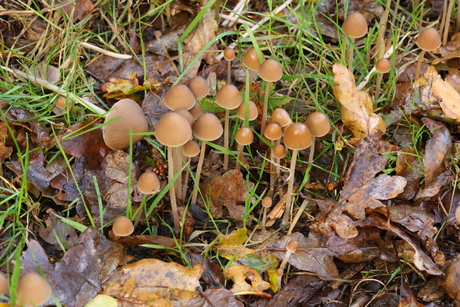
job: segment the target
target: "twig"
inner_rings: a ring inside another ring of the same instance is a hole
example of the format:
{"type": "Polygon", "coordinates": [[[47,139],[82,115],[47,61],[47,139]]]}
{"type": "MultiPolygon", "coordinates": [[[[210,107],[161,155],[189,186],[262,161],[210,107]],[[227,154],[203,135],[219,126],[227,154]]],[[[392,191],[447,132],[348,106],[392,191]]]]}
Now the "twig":
{"type": "Polygon", "coordinates": [[[246,24],[251,27],[255,26],[255,24],[245,20],[243,20],[239,18],[228,15],[222,14],[219,15],[219,16],[224,19],[237,22],[237,23],[246,24]]]}
{"type": "Polygon", "coordinates": [[[111,57],[119,59],[131,59],[132,57],[131,55],[121,54],[109,51],[85,42],[80,42],[80,45],[89,49],[91,49],[98,52],[111,57]]]}
{"type": "Polygon", "coordinates": [[[34,83],[38,84],[63,96],[71,99],[81,104],[95,113],[99,115],[103,115],[108,111],[106,111],[90,102],[67,91],[43,79],[39,78],[34,75],[25,73],[17,70],[2,66],[0,66],[4,70],[15,74],[19,76],[27,79],[34,83]]]}
{"type": "Polygon", "coordinates": [[[231,21],[235,21],[239,18],[234,16],[238,15],[236,14],[241,14],[243,8],[245,3],[246,3],[246,0],[240,0],[233,9],[232,12],[228,15],[233,19],[228,18],[222,22],[222,26],[226,27],[230,27],[234,25],[233,24],[231,21]]]}

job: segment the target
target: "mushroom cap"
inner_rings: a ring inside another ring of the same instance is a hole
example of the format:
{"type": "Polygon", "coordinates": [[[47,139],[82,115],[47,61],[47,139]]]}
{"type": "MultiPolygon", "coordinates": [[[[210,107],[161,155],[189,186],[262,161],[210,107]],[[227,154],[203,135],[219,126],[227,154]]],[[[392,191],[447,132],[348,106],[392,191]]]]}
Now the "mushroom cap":
{"type": "Polygon", "coordinates": [[[187,110],[183,109],[177,109],[173,111],[173,112],[178,114],[184,117],[189,123],[191,127],[192,127],[195,121],[195,119],[191,113],[187,110]]]}
{"type": "Polygon", "coordinates": [[[288,148],[292,150],[299,150],[308,148],[311,144],[312,140],[310,132],[306,125],[298,122],[299,123],[294,123],[288,127],[284,135],[284,145],[288,148]]]}
{"type": "MultiPolygon", "coordinates": [[[[107,114],[105,118],[105,123],[115,118],[120,117],[116,120],[108,124],[103,127],[103,138],[105,143],[109,148],[122,150],[128,148],[130,144],[130,132],[135,133],[142,133],[148,131],[148,125],[147,120],[140,106],[132,99],[122,99],[113,105],[111,109],[107,114]]],[[[140,135],[132,135],[132,140],[133,144],[141,140],[144,136],[140,135]]]]}
{"type": "Polygon", "coordinates": [[[258,71],[260,67],[261,62],[260,62],[255,48],[250,48],[245,54],[243,58],[243,62],[244,64],[249,70],[254,71],[258,71]]]}
{"type": "Polygon", "coordinates": [[[279,80],[282,77],[283,73],[281,65],[279,62],[273,59],[266,59],[260,66],[259,71],[259,75],[264,81],[271,82],[275,82],[279,80]]]}
{"type": "Polygon", "coordinates": [[[43,304],[50,298],[52,290],[50,285],[47,280],[37,273],[31,272],[32,273],[27,273],[21,276],[19,279],[17,287],[17,303],[19,303],[25,307],[34,306],[38,306],[43,304]]]}
{"type": "Polygon", "coordinates": [[[271,197],[269,196],[265,196],[262,200],[262,206],[265,208],[270,208],[272,204],[272,202],[273,202],[271,197]]]}
{"type": "Polygon", "coordinates": [[[390,61],[389,60],[385,58],[380,58],[382,59],[378,60],[375,66],[376,70],[381,73],[386,73],[390,71],[391,67],[392,66],[390,61]]]}
{"type": "Polygon", "coordinates": [[[5,295],[8,291],[8,282],[6,277],[4,273],[0,271],[0,295],[5,295]]]}
{"type": "Polygon", "coordinates": [[[249,145],[253,142],[254,136],[252,129],[248,127],[241,127],[237,132],[235,135],[235,139],[238,144],[241,145],[249,145]]]}
{"type": "MultiPolygon", "coordinates": [[[[249,101],[249,118],[247,118],[251,121],[256,119],[258,115],[258,109],[256,105],[253,101],[249,101]]],[[[237,110],[237,115],[239,118],[244,120],[245,118],[245,103],[241,103],[237,110]]]]}
{"type": "Polygon", "coordinates": [[[231,61],[235,59],[235,51],[231,48],[227,47],[224,52],[224,57],[227,61],[231,61]]]}
{"type": "Polygon", "coordinates": [[[291,240],[291,242],[290,240],[286,246],[287,250],[291,252],[295,252],[298,248],[298,241],[296,240],[291,240]]]}
{"type": "Polygon", "coordinates": [[[190,140],[192,136],[192,130],[188,121],[184,117],[177,113],[171,112],[163,115],[157,123],[155,129],[155,135],[158,141],[162,144],[169,147],[177,147],[181,146],[190,140]]]}
{"type": "Polygon", "coordinates": [[[202,77],[200,76],[195,76],[188,81],[187,85],[188,87],[194,95],[195,99],[201,99],[207,96],[209,92],[209,89],[207,81],[202,77]]]}
{"type": "Polygon", "coordinates": [[[431,27],[429,27],[422,30],[417,38],[416,45],[423,50],[427,51],[431,51],[437,49],[441,44],[441,38],[437,30],[431,27]]]}
{"type": "Polygon", "coordinates": [[[264,131],[264,136],[269,140],[277,140],[281,138],[283,134],[281,126],[279,124],[272,122],[271,123],[267,125],[264,131]]]}
{"type": "Polygon", "coordinates": [[[307,118],[305,122],[305,123],[309,130],[312,136],[317,137],[321,137],[325,135],[329,132],[330,128],[330,124],[328,119],[323,113],[319,112],[312,112],[307,118]]]}
{"type": "Polygon", "coordinates": [[[180,84],[176,84],[171,87],[166,93],[164,97],[164,102],[165,106],[171,110],[175,110],[180,108],[188,110],[194,106],[195,102],[195,97],[192,91],[186,85],[180,84]]]}
{"type": "Polygon", "coordinates": [[[127,236],[128,236],[133,233],[134,229],[134,226],[132,222],[128,217],[124,216],[119,216],[114,222],[112,226],[112,230],[114,234],[120,237],[127,236]]]}
{"type": "Polygon", "coordinates": [[[240,92],[236,86],[232,84],[226,84],[219,90],[216,96],[216,103],[221,107],[229,110],[238,108],[242,102],[242,96],[240,92]]]}
{"type": "Polygon", "coordinates": [[[223,127],[218,118],[215,114],[211,113],[203,113],[196,121],[193,127],[193,134],[198,138],[205,141],[213,141],[217,139],[222,135],[223,131],[223,127]]]}
{"type": "Polygon", "coordinates": [[[271,122],[277,123],[278,124],[282,127],[284,127],[292,123],[292,119],[291,119],[289,114],[285,109],[281,108],[276,108],[273,112],[271,116],[271,122]]]}
{"type": "Polygon", "coordinates": [[[278,159],[283,159],[286,153],[286,149],[284,145],[280,144],[274,146],[273,152],[274,156],[278,159]]]}
{"type": "Polygon", "coordinates": [[[159,191],[161,186],[160,182],[157,175],[153,172],[144,172],[139,176],[137,184],[139,191],[145,194],[153,194],[159,191]]]}
{"type": "Polygon", "coordinates": [[[358,38],[362,37],[367,34],[368,30],[368,27],[367,22],[365,18],[361,13],[357,12],[353,12],[347,16],[343,23],[342,28],[347,35],[351,38],[358,38]]]}
{"type": "Polygon", "coordinates": [[[200,154],[200,148],[197,142],[193,140],[191,140],[182,146],[182,154],[187,157],[194,157],[200,154]]]}
{"type": "Polygon", "coordinates": [[[60,108],[64,108],[66,104],[66,98],[63,96],[59,96],[56,100],[55,102],[56,106],[60,108]]]}
{"type": "Polygon", "coordinates": [[[193,116],[195,120],[203,113],[202,108],[199,102],[197,101],[196,101],[194,106],[190,109],[188,110],[192,116],[193,116]]]}

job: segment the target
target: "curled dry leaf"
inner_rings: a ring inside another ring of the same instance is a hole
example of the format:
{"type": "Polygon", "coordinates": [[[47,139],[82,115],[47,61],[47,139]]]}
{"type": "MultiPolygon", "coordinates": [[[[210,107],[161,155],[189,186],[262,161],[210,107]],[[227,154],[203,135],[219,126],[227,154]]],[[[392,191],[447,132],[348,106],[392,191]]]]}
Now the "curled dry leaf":
{"type": "MultiPolygon", "coordinates": [[[[439,103],[445,115],[450,118],[460,121],[460,94],[450,83],[443,80],[438,73],[432,84],[432,89],[433,96],[439,99],[439,103]]],[[[434,70],[434,67],[428,68],[434,70]]]]}
{"type": "Polygon", "coordinates": [[[256,292],[260,292],[270,288],[270,284],[262,279],[262,278],[256,270],[250,267],[242,265],[233,265],[225,270],[224,271],[224,276],[228,279],[232,279],[234,283],[233,287],[229,290],[233,293],[242,292],[249,292],[253,291],[256,292]],[[250,280],[249,284],[246,280],[250,280]]]}
{"type": "Polygon", "coordinates": [[[340,103],[342,107],[342,121],[353,133],[358,138],[363,138],[371,133],[373,130],[378,129],[385,133],[386,127],[381,117],[374,113],[372,100],[367,92],[357,90],[353,74],[344,66],[340,64],[334,64],[333,68],[334,76],[334,81],[336,85],[334,88],[334,95],[340,103]]]}
{"type": "Polygon", "coordinates": [[[420,181],[423,177],[422,168],[416,155],[416,150],[408,148],[403,148],[397,153],[396,167],[395,171],[397,175],[405,178],[407,182],[403,192],[397,196],[398,198],[408,200],[412,199],[416,194],[419,189],[420,185],[420,181]]]}

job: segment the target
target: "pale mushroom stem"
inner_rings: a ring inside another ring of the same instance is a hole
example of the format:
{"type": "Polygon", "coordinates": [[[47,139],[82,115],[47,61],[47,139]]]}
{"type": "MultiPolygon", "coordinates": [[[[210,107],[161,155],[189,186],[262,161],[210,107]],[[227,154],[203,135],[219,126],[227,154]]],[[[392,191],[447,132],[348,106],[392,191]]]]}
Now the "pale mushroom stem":
{"type": "Polygon", "coordinates": [[[237,148],[238,156],[237,158],[238,160],[236,164],[236,169],[239,170],[241,169],[241,164],[242,163],[244,163],[244,154],[243,156],[244,145],[238,144],[237,148]],[[240,163],[239,161],[241,161],[242,162],[240,163]]]}
{"type": "MultiPolygon", "coordinates": [[[[181,231],[180,230],[179,216],[178,213],[176,196],[175,191],[175,184],[171,184],[169,191],[170,195],[171,208],[173,217],[174,225],[174,230],[177,232],[181,231]]],[[[168,178],[169,182],[171,182],[175,174],[174,162],[173,147],[168,146],[168,151],[168,178]]]]}
{"type": "Polygon", "coordinates": [[[285,225],[289,224],[289,220],[291,215],[292,209],[292,198],[295,170],[296,163],[296,159],[299,151],[294,149],[292,153],[291,163],[290,167],[290,171],[286,201],[286,207],[283,218],[283,225],[285,225]]]}
{"type": "MultiPolygon", "coordinates": [[[[224,127],[224,146],[227,151],[229,148],[229,110],[227,109],[225,110],[224,127]]],[[[228,170],[229,158],[227,153],[225,151],[224,156],[224,167],[223,165],[224,171],[227,171],[228,170]]]]}
{"type": "Polygon", "coordinates": [[[190,163],[191,158],[187,157],[186,156],[184,163],[188,165],[184,180],[184,184],[182,188],[182,195],[184,200],[186,197],[187,190],[188,186],[188,183],[190,176],[191,171],[189,163],[190,163]]]}
{"type": "Polygon", "coordinates": [[[420,73],[422,62],[424,58],[426,51],[424,50],[422,50],[419,55],[419,57],[416,68],[415,76],[415,80],[418,80],[420,77],[420,73]]]}
{"type": "Polygon", "coordinates": [[[262,231],[265,232],[266,230],[266,226],[267,214],[268,208],[266,207],[264,207],[263,212],[262,227],[262,231]]]}
{"type": "Polygon", "coordinates": [[[275,142],[272,140],[271,139],[271,144],[272,148],[270,150],[270,162],[271,160],[270,167],[270,185],[269,196],[273,196],[274,191],[274,187],[276,178],[276,171],[275,162],[276,164],[274,153],[275,142]]]}
{"type": "Polygon", "coordinates": [[[348,48],[348,70],[351,72],[353,72],[353,63],[354,47],[353,49],[355,39],[354,38],[350,38],[350,42],[348,48]]]}
{"type": "Polygon", "coordinates": [[[311,172],[314,155],[315,147],[315,141],[316,137],[312,135],[311,138],[312,142],[311,144],[309,156],[308,163],[309,172],[307,176],[308,176],[306,183],[307,185],[310,181],[310,172],[311,172]]]}
{"type": "Polygon", "coordinates": [[[201,146],[200,155],[197,167],[195,176],[196,180],[196,182],[194,185],[194,187],[192,197],[191,204],[196,204],[198,192],[200,177],[201,177],[201,173],[204,160],[205,151],[206,147],[206,141],[202,140],[201,146]]]}
{"type": "MultiPolygon", "coordinates": [[[[174,165],[175,171],[174,169],[174,174],[176,174],[181,171],[182,168],[184,163],[183,158],[184,158],[181,152],[179,151],[181,151],[180,147],[176,147],[172,150],[174,150],[173,156],[175,160],[174,161],[174,165]]],[[[176,196],[177,198],[182,200],[182,175],[180,175],[176,180],[174,184],[175,186],[176,196]]]]}
{"type": "Polygon", "coordinates": [[[227,63],[227,84],[230,84],[231,82],[231,61],[227,61],[228,65],[227,63]]]}
{"type": "Polygon", "coordinates": [[[376,80],[376,86],[374,100],[378,100],[380,93],[381,84],[383,77],[383,73],[378,73],[376,80]]]}
{"type": "Polygon", "coordinates": [[[262,116],[261,131],[261,135],[263,135],[265,129],[267,116],[268,102],[269,89],[272,82],[267,81],[266,84],[263,108],[262,116]]]}

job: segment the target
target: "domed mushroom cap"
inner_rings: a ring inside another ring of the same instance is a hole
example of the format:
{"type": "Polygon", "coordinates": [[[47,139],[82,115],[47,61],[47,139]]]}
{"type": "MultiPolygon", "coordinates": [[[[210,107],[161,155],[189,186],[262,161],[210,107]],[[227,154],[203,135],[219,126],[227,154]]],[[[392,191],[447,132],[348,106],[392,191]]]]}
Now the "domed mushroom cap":
{"type": "MultiPolygon", "coordinates": [[[[141,108],[134,100],[128,99],[122,99],[113,105],[111,109],[107,114],[105,118],[105,122],[118,118],[114,121],[108,124],[103,127],[103,138],[105,143],[109,148],[121,150],[129,147],[130,143],[130,133],[142,133],[148,131],[148,124],[145,116],[141,108]]],[[[140,135],[133,135],[131,136],[133,144],[141,140],[144,136],[140,135]]]]}
{"type": "Polygon", "coordinates": [[[114,234],[120,237],[127,236],[128,236],[133,233],[134,229],[134,226],[132,222],[128,217],[124,216],[119,216],[114,222],[112,226],[112,230],[114,234]]]}
{"type": "Polygon", "coordinates": [[[262,64],[259,69],[259,75],[264,81],[271,82],[275,82],[279,80],[282,76],[283,73],[282,68],[279,62],[273,59],[266,59],[262,64]]]}
{"type": "Polygon", "coordinates": [[[165,114],[157,123],[155,129],[155,135],[158,141],[162,144],[166,146],[172,147],[176,147],[181,146],[190,140],[192,136],[192,130],[188,121],[182,116],[174,112],[170,112],[165,114]]]}
{"type": "Polygon", "coordinates": [[[216,96],[216,103],[221,107],[229,110],[238,108],[242,102],[242,96],[240,92],[237,87],[232,84],[226,84],[219,90],[216,96]]]}
{"type": "Polygon", "coordinates": [[[391,63],[388,59],[384,58],[380,58],[382,59],[378,60],[375,66],[376,70],[381,73],[386,73],[390,71],[391,67],[391,63]]]}
{"type": "Polygon", "coordinates": [[[312,136],[317,137],[321,137],[325,135],[329,132],[330,128],[330,124],[327,117],[322,113],[320,112],[312,112],[307,118],[305,123],[309,130],[312,136]]]}
{"type": "Polygon", "coordinates": [[[276,108],[273,112],[271,116],[271,122],[277,123],[278,124],[282,127],[284,127],[292,123],[292,119],[290,117],[288,113],[285,109],[281,108],[276,108]]]}
{"type": "Polygon", "coordinates": [[[272,199],[270,196],[265,196],[262,200],[261,202],[263,207],[266,208],[270,208],[272,205],[273,200],[272,199]]]}
{"type": "Polygon", "coordinates": [[[308,148],[311,144],[312,138],[309,130],[305,124],[301,123],[294,123],[288,127],[284,135],[284,143],[286,147],[292,150],[299,150],[308,148]]]}
{"type": "Polygon", "coordinates": [[[291,242],[290,240],[286,246],[286,249],[291,252],[295,252],[298,248],[298,241],[296,240],[291,240],[291,242]]]}
{"type": "Polygon", "coordinates": [[[260,67],[261,62],[260,62],[256,52],[255,48],[250,48],[245,54],[243,58],[243,62],[246,67],[250,70],[254,71],[258,71],[260,67]]]}
{"type": "MultiPolygon", "coordinates": [[[[249,115],[248,119],[251,121],[256,119],[258,115],[258,109],[256,105],[253,101],[249,101],[249,115]]],[[[237,115],[239,118],[244,120],[245,118],[245,103],[241,103],[237,110],[237,115]]]]}
{"type": "Polygon", "coordinates": [[[185,85],[181,84],[176,84],[171,87],[166,93],[164,97],[164,102],[165,106],[172,110],[180,109],[180,108],[188,110],[192,108],[195,104],[195,97],[191,90],[185,85]]]}
{"type": "Polygon", "coordinates": [[[187,85],[194,95],[195,99],[201,99],[207,96],[209,92],[209,89],[207,81],[202,77],[200,76],[195,76],[188,81],[187,85]]]}
{"type": "Polygon", "coordinates": [[[140,192],[144,193],[145,194],[151,194],[155,193],[159,191],[161,185],[157,175],[153,172],[144,172],[139,176],[137,185],[140,192]]]}
{"type": "Polygon", "coordinates": [[[351,38],[358,38],[362,37],[367,34],[368,30],[368,27],[367,22],[365,18],[361,13],[357,12],[353,12],[347,16],[343,23],[342,28],[347,35],[351,38]]]}
{"type": "Polygon", "coordinates": [[[213,141],[219,138],[223,134],[223,129],[222,125],[216,115],[212,113],[203,113],[196,121],[193,127],[193,134],[198,138],[205,141],[213,141]]]}
{"type": "Polygon", "coordinates": [[[429,27],[422,30],[417,38],[416,45],[423,50],[427,51],[431,51],[437,49],[441,44],[441,38],[437,30],[433,28],[429,27]]]}
{"type": "Polygon", "coordinates": [[[252,129],[248,127],[241,127],[237,132],[235,136],[235,138],[236,142],[240,145],[249,145],[253,142],[254,136],[252,129]]]}
{"type": "Polygon", "coordinates": [[[191,140],[182,146],[182,154],[187,157],[194,157],[200,154],[200,148],[196,141],[192,140],[191,140]]]}
{"type": "Polygon", "coordinates": [[[183,109],[177,109],[173,111],[173,112],[178,114],[182,116],[189,122],[190,126],[193,126],[195,119],[191,113],[187,110],[183,109]]]}
{"type": "Polygon", "coordinates": [[[277,140],[281,138],[283,134],[281,126],[279,124],[272,122],[271,123],[267,125],[264,131],[264,136],[269,140],[277,140]]]}
{"type": "Polygon", "coordinates": [[[0,272],[0,295],[5,295],[8,291],[8,282],[6,277],[4,273],[2,272],[0,272]]]}
{"type": "Polygon", "coordinates": [[[189,110],[188,110],[192,116],[193,116],[195,120],[203,113],[202,108],[199,102],[196,102],[194,106],[189,110]]]}
{"type": "Polygon", "coordinates": [[[37,273],[27,273],[21,276],[18,283],[17,288],[17,302],[26,307],[33,306],[38,306],[43,304],[50,298],[52,290],[50,285],[46,279],[45,279],[37,273]]]}
{"type": "Polygon", "coordinates": [[[275,146],[273,150],[273,153],[276,158],[280,159],[284,158],[286,153],[286,150],[284,146],[285,145],[279,144],[275,146]]]}
{"type": "Polygon", "coordinates": [[[235,59],[235,51],[231,48],[226,48],[224,52],[224,57],[227,61],[231,61],[235,59]]]}

